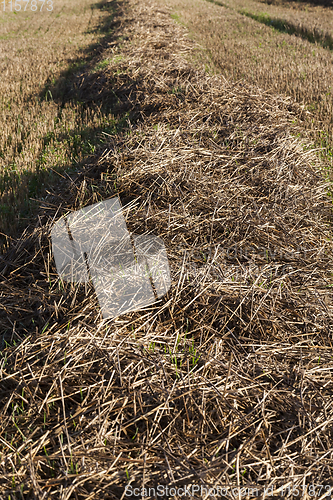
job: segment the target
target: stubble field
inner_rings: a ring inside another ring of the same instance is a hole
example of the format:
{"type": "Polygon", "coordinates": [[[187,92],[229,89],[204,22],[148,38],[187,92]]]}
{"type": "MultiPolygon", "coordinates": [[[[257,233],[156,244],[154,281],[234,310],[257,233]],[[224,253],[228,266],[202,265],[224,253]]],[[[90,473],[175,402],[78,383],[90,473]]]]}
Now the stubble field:
{"type": "MultiPolygon", "coordinates": [[[[203,1],[114,1],[92,5],[87,2],[58,5],[56,16],[38,40],[38,27],[14,14],[3,24],[2,64],[9,77],[1,82],[4,123],[2,145],[3,204],[14,211],[2,216],[8,227],[0,263],[0,324],[1,338],[0,381],[0,499],[72,499],[181,498],[186,486],[195,498],[266,498],[329,497],[332,485],[332,372],[333,366],[332,233],[330,104],[329,99],[318,100],[318,107],[309,109],[327,89],[331,50],[253,19],[262,11],[294,19],[292,4],[235,3],[225,6],[203,1]],[[57,274],[50,235],[54,222],[64,215],[110,197],[119,197],[130,233],[159,235],[167,249],[171,278],[171,290],[152,306],[103,321],[92,281],[84,284],[63,281],[57,274]],[[292,70],[312,70],[312,80],[292,79],[292,70]],[[38,41],[47,39],[51,30],[48,53],[38,41]],[[15,55],[13,64],[6,63],[9,47],[15,55]],[[316,79],[314,60],[324,80],[316,79]],[[320,154],[318,141],[324,141],[325,149],[320,154]],[[13,160],[18,170],[8,167],[13,160]],[[75,43],[70,49],[67,36],[75,43]]],[[[306,4],[302,4],[302,24],[307,22],[306,4]]],[[[330,10],[321,26],[329,26],[330,10]]]]}
{"type": "Polygon", "coordinates": [[[305,127],[313,142],[319,147],[325,148],[326,160],[332,167],[333,121],[332,95],[333,69],[332,59],[333,39],[333,8],[306,2],[269,2],[246,0],[232,0],[207,2],[187,0],[181,1],[173,0],[167,3],[172,9],[174,18],[186,24],[195,39],[200,42],[206,51],[206,58],[202,59],[213,72],[217,71],[229,79],[236,80],[241,79],[271,92],[290,96],[298,102],[304,104],[308,113],[303,115],[306,120],[305,127]]]}
{"type": "Polygon", "coordinates": [[[34,199],[45,195],[47,187],[61,178],[59,171],[75,166],[82,156],[92,153],[100,142],[95,136],[102,126],[105,131],[113,131],[116,126],[111,110],[101,110],[99,105],[84,108],[79,100],[69,100],[71,76],[84,67],[95,52],[99,52],[112,27],[112,6],[83,1],[69,2],[53,1],[53,10],[49,12],[50,4],[39,2],[37,11],[31,11],[31,3],[21,2],[21,11],[14,12],[14,4],[8,2],[0,7],[0,114],[1,120],[0,143],[0,231],[0,242],[7,247],[11,238],[27,226],[31,212],[35,207],[34,199]],[[57,93],[53,96],[51,88],[57,81],[57,93]]]}

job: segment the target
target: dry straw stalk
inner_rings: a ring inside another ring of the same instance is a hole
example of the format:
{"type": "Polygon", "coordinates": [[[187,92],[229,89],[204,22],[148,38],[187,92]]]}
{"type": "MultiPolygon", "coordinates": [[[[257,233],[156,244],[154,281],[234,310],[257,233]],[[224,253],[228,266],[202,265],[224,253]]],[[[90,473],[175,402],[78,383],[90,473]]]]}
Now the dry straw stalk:
{"type": "MultiPolygon", "coordinates": [[[[128,132],[110,138],[107,148],[89,161],[76,177],[63,179],[42,203],[37,227],[28,229],[0,261],[1,285],[0,327],[10,345],[1,352],[1,495],[19,495],[21,484],[24,498],[89,499],[136,498],[134,494],[125,496],[126,484],[136,488],[186,485],[257,488],[259,499],[269,487],[278,499],[293,484],[301,489],[313,484],[332,485],[332,291],[331,205],[320,170],[323,166],[313,150],[305,151],[295,134],[294,116],[301,117],[304,110],[286,98],[269,96],[259,88],[207,75],[189,63],[186,56],[199,49],[187,38],[186,29],[172,22],[167,10],[152,2],[129,0],[118,13],[119,32],[127,40],[111,44],[103,56],[111,63],[97,74],[78,74],[76,85],[86,103],[110,100],[120,113],[129,112],[128,132]],[[61,214],[118,194],[123,204],[136,200],[137,208],[126,213],[128,228],[135,233],[149,232],[163,238],[168,254],[173,285],[165,297],[150,308],[119,317],[115,322],[102,323],[92,287],[60,282],[51,253],[50,228],[61,214]]],[[[193,498],[209,498],[198,491],[193,498]]]]}

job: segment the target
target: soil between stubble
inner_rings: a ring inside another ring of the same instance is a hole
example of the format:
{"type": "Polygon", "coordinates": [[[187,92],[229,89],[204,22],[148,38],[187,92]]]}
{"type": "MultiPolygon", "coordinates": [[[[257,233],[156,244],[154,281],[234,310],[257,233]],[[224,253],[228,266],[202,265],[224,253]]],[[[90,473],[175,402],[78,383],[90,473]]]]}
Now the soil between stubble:
{"type": "Polygon", "coordinates": [[[290,99],[269,95],[256,87],[209,76],[189,62],[188,56],[200,49],[188,39],[184,28],[171,21],[167,8],[145,0],[138,3],[131,1],[121,4],[119,34],[128,39],[111,45],[102,58],[110,56],[111,64],[98,74],[80,74],[72,89],[80,88],[80,97],[86,104],[115,99],[114,112],[129,113],[128,130],[112,138],[101,156],[91,157],[78,176],[58,187],[42,202],[38,227],[28,230],[1,261],[2,289],[0,324],[7,340],[21,341],[2,350],[1,493],[13,495],[22,483],[25,497],[50,498],[136,498],[134,494],[125,495],[125,486],[153,488],[160,485],[258,488],[258,497],[273,484],[274,498],[281,498],[281,488],[293,483],[331,485],[332,370],[331,205],[320,171],[322,165],[313,150],[304,151],[299,140],[290,134],[297,131],[291,120],[305,111],[290,99]],[[162,238],[167,249],[173,285],[167,295],[153,307],[119,317],[116,322],[102,322],[92,287],[58,283],[49,234],[54,216],[118,194],[123,204],[137,199],[137,210],[127,212],[127,227],[135,234],[149,232],[162,238]]]}

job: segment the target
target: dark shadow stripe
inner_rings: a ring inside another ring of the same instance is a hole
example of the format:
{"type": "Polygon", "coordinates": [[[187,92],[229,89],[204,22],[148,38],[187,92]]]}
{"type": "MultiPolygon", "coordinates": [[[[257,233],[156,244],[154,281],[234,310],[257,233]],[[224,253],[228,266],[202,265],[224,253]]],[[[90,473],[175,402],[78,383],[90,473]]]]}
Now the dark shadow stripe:
{"type": "Polygon", "coordinates": [[[320,45],[324,48],[333,49],[333,39],[331,35],[327,33],[324,34],[315,29],[311,30],[303,26],[296,25],[291,22],[278,18],[271,18],[268,14],[264,13],[254,14],[249,12],[245,10],[240,10],[239,13],[251,18],[261,23],[271,27],[283,33],[286,33],[290,35],[297,35],[306,40],[312,43],[316,43],[320,45]]]}
{"type": "Polygon", "coordinates": [[[237,10],[219,0],[205,0],[219,6],[232,9],[239,13],[255,20],[261,23],[271,27],[283,33],[291,35],[297,35],[306,40],[312,43],[317,44],[326,49],[333,50],[333,37],[328,33],[322,33],[316,29],[310,30],[304,26],[300,26],[280,18],[275,18],[265,13],[254,14],[244,9],[237,10]]]}

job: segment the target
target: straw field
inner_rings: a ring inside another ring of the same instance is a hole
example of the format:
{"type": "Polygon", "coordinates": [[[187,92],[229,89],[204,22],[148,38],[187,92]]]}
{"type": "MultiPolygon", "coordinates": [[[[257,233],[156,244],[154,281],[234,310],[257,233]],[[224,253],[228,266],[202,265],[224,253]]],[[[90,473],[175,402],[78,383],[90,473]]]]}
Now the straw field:
{"type": "Polygon", "coordinates": [[[14,12],[14,3],[0,4],[0,121],[0,248],[27,226],[31,212],[35,207],[34,199],[46,194],[45,190],[52,182],[56,183],[61,178],[57,172],[77,165],[82,156],[93,153],[100,143],[95,136],[100,127],[109,132],[117,125],[110,110],[102,110],[97,105],[85,109],[78,100],[69,101],[66,96],[72,75],[84,67],[91,57],[102,49],[112,28],[112,6],[97,5],[87,0],[66,1],[55,0],[52,12],[46,10],[50,5],[39,3],[37,12],[31,10],[30,5],[22,2],[21,11],[14,12]],[[52,88],[57,81],[57,92],[52,88]]]}
{"type": "MultiPolygon", "coordinates": [[[[208,73],[194,62],[206,59],[201,47],[175,17],[173,6],[160,2],[127,0],[113,5],[113,26],[108,43],[65,82],[60,77],[49,87],[55,107],[64,102],[69,107],[79,102],[82,109],[108,109],[122,129],[96,131],[96,150],[79,161],[72,172],[59,170],[59,181],[51,183],[38,205],[34,222],[10,244],[0,259],[0,326],[3,342],[1,353],[0,499],[90,499],[181,498],[188,490],[194,498],[329,498],[332,485],[332,425],[333,315],[332,285],[332,204],[326,172],[330,163],[316,151],[307,134],[308,107],[289,96],[270,92],[257,85],[208,73]],[[152,306],[106,321],[102,319],[93,285],[64,282],[57,275],[49,232],[59,216],[117,195],[125,208],[126,224],[131,233],[159,235],[167,250],[172,281],[169,292],[152,306]]],[[[214,4],[206,3],[209,16],[214,4]]]]}
{"type": "Polygon", "coordinates": [[[323,152],[332,169],[333,123],[332,90],[333,74],[332,54],[333,44],[333,8],[315,4],[294,1],[269,3],[251,0],[217,0],[213,2],[198,0],[167,0],[173,16],[188,27],[192,37],[200,43],[205,50],[200,56],[200,61],[205,63],[211,71],[224,75],[227,79],[238,80],[257,85],[273,94],[277,93],[293,97],[296,101],[305,105],[308,112],[305,128],[311,139],[323,152]]]}

